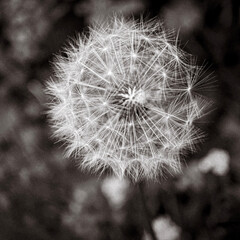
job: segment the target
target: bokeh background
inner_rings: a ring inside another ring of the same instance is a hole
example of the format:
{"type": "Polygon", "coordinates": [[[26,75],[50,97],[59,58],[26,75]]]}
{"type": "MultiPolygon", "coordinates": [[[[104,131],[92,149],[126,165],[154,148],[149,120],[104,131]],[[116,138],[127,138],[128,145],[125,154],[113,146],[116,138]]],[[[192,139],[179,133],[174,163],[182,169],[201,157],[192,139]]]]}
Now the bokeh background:
{"type": "Polygon", "coordinates": [[[78,32],[84,32],[93,21],[105,19],[113,12],[119,12],[125,16],[133,16],[137,18],[142,14],[147,18],[158,17],[164,21],[166,28],[178,31],[180,43],[184,50],[198,57],[199,63],[207,66],[208,71],[213,73],[215,84],[207,93],[215,102],[214,109],[203,124],[208,136],[204,143],[200,145],[198,153],[187,156],[181,175],[164,177],[160,183],[149,182],[145,186],[146,201],[152,218],[152,224],[159,240],[201,240],[240,239],[240,73],[239,0],[164,0],[160,1],[154,0],[0,0],[0,240],[28,239],[33,240],[113,240],[146,240],[151,238],[144,232],[145,224],[138,192],[135,186],[126,180],[121,181],[110,176],[96,176],[81,172],[76,166],[75,159],[64,159],[64,149],[60,143],[55,143],[51,138],[52,132],[47,122],[46,111],[47,97],[44,92],[44,85],[53,73],[51,67],[51,61],[70,38],[74,38],[78,32]]]}

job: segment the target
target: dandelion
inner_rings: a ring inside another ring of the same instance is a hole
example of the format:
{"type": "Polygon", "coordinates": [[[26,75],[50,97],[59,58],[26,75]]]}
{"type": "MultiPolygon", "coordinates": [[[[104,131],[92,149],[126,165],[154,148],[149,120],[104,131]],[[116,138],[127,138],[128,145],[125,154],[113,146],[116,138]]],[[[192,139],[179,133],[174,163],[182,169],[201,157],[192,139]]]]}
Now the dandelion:
{"type": "Polygon", "coordinates": [[[152,179],[163,175],[164,171],[175,172],[181,169],[180,158],[187,151],[193,151],[195,145],[203,136],[202,132],[193,123],[203,115],[208,101],[197,92],[206,88],[206,80],[201,77],[202,71],[201,67],[196,66],[196,60],[190,55],[179,49],[177,42],[172,33],[167,33],[163,28],[162,24],[155,20],[147,22],[138,22],[115,17],[110,21],[100,24],[95,24],[90,30],[88,36],[80,37],[65,49],[65,56],[58,56],[55,61],[55,77],[48,84],[47,90],[52,97],[49,111],[55,132],[57,138],[66,142],[66,155],[78,158],[80,167],[96,172],[101,172],[109,168],[119,177],[127,176],[134,180],[145,179],[152,179]]]}

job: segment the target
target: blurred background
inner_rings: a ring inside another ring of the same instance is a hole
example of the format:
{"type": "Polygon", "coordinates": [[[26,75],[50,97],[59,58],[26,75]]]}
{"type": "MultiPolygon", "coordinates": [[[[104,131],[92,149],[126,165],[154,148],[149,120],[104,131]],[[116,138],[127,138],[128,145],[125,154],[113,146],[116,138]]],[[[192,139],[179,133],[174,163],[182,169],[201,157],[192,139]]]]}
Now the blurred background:
{"type": "Polygon", "coordinates": [[[215,109],[209,116],[204,125],[208,136],[205,142],[199,146],[199,153],[188,156],[183,166],[182,174],[162,179],[160,183],[146,183],[145,190],[147,204],[151,214],[153,227],[159,240],[199,240],[240,239],[240,69],[239,0],[168,0],[0,0],[0,240],[28,239],[33,240],[113,240],[147,240],[151,238],[144,231],[145,225],[138,193],[136,187],[126,180],[121,181],[109,176],[100,177],[81,172],[76,166],[74,159],[64,159],[64,147],[50,139],[52,132],[47,122],[46,111],[47,97],[44,93],[44,85],[53,73],[51,67],[51,61],[68,39],[76,36],[78,32],[84,32],[93,21],[103,19],[113,12],[119,12],[128,17],[133,16],[137,18],[142,14],[147,18],[158,17],[164,21],[166,28],[176,30],[179,34],[180,45],[188,52],[198,57],[199,63],[207,66],[209,72],[213,72],[216,83],[207,94],[215,100],[215,109]]]}

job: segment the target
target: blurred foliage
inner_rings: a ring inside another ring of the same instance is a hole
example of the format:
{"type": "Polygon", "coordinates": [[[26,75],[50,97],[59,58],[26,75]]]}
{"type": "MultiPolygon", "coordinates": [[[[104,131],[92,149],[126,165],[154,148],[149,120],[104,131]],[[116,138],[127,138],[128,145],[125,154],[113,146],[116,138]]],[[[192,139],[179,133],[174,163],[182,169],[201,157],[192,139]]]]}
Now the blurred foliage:
{"type": "Polygon", "coordinates": [[[159,238],[173,240],[240,239],[240,83],[239,2],[235,0],[230,1],[218,0],[203,1],[191,0],[178,1],[134,0],[129,1],[109,0],[100,1],[96,0],[1,0],[0,8],[0,130],[0,239],[8,240],[25,239],[37,240],[66,239],[88,239],[92,240],[123,239],[149,239],[144,230],[144,222],[136,188],[127,181],[120,181],[106,176],[99,179],[79,171],[73,161],[64,158],[61,145],[53,142],[45,113],[47,98],[44,93],[44,85],[51,75],[51,62],[54,54],[58,52],[69,37],[75,37],[77,32],[83,32],[92,21],[104,19],[113,11],[120,12],[124,15],[139,17],[143,12],[148,18],[158,16],[164,20],[166,27],[179,30],[179,38],[185,50],[197,56],[201,62],[206,61],[217,82],[215,89],[204,93],[215,99],[216,109],[211,115],[205,128],[209,135],[198,154],[188,156],[188,166],[184,166],[182,175],[161,179],[161,183],[147,183],[145,187],[147,200],[153,219],[153,226],[159,238]]]}

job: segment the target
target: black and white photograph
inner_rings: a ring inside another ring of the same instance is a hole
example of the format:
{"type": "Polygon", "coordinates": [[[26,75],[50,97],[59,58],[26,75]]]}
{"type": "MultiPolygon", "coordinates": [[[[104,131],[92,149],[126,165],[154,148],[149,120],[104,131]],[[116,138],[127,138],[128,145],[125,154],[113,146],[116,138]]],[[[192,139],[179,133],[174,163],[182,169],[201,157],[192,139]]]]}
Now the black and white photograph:
{"type": "Polygon", "coordinates": [[[240,0],[16,0],[0,0],[0,240],[240,240],[240,0]]]}

